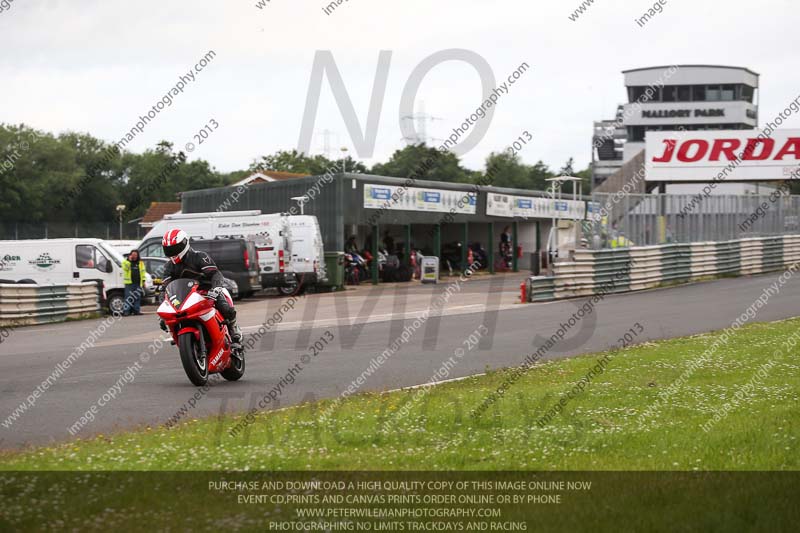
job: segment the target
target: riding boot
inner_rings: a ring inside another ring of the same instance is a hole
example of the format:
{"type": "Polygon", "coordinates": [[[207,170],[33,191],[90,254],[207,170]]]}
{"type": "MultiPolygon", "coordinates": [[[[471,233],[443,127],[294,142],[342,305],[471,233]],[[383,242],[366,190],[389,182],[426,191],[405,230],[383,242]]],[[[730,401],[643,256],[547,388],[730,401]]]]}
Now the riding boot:
{"type": "Polygon", "coordinates": [[[229,330],[230,328],[232,344],[235,349],[240,349],[242,346],[242,340],[243,338],[241,330],[238,325],[236,318],[228,319],[229,330]]]}

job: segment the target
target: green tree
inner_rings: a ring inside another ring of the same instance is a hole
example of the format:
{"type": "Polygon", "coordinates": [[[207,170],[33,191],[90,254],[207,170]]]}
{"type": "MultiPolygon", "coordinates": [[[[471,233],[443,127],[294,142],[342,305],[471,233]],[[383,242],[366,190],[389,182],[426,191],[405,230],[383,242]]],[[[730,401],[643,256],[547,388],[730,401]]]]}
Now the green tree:
{"type": "Polygon", "coordinates": [[[554,176],[545,163],[539,161],[532,166],[523,164],[518,156],[505,151],[498,153],[492,153],[487,157],[485,169],[479,183],[484,183],[499,187],[526,189],[536,191],[546,191],[549,185],[546,180],[554,176]]]}
{"type": "Polygon", "coordinates": [[[449,182],[473,182],[478,174],[462,167],[457,156],[450,152],[442,152],[435,148],[422,144],[407,146],[400,150],[396,150],[387,163],[380,163],[373,166],[371,173],[379,175],[404,178],[416,176],[420,179],[449,182]]]}
{"type": "Polygon", "coordinates": [[[113,158],[104,158],[103,153],[107,148],[106,144],[85,134],[66,133],[56,137],[51,134],[34,130],[24,125],[16,126],[0,125],[0,188],[4,192],[0,197],[0,218],[7,221],[37,223],[48,221],[59,221],[66,222],[103,220],[118,199],[116,188],[120,174],[118,161],[113,158]],[[87,176],[87,168],[93,169],[91,176],[87,176]]]}
{"type": "Polygon", "coordinates": [[[564,165],[559,171],[559,176],[574,176],[575,171],[574,170],[574,158],[570,157],[564,165]]]}
{"type": "MultiPolygon", "coordinates": [[[[120,203],[124,174],[122,159],[117,151],[110,151],[110,145],[85,133],[69,132],[59,135],[60,150],[69,150],[73,155],[76,167],[79,171],[78,179],[70,181],[70,189],[67,194],[70,201],[66,204],[67,212],[58,219],[73,222],[101,222],[115,219],[115,207],[120,203]]],[[[58,165],[50,165],[50,169],[57,169],[58,165]]]]}
{"type": "Polygon", "coordinates": [[[483,185],[489,185],[498,187],[521,188],[530,188],[529,168],[522,164],[518,155],[512,155],[509,151],[504,151],[499,153],[492,153],[487,157],[483,177],[479,182],[483,185]]]}
{"type": "Polygon", "coordinates": [[[582,191],[585,196],[591,193],[592,183],[591,181],[592,171],[591,165],[588,165],[586,169],[576,173],[575,176],[581,178],[582,186],[582,191]]]}
{"type": "Polygon", "coordinates": [[[543,161],[539,160],[536,164],[528,167],[529,184],[530,182],[529,189],[540,191],[547,191],[550,183],[545,180],[554,177],[554,175],[543,161]]]}
{"type": "MultiPolygon", "coordinates": [[[[581,190],[583,194],[589,194],[591,189],[591,168],[590,166],[579,172],[574,170],[574,158],[570,157],[563,167],[559,171],[559,175],[576,177],[581,178],[581,190]]],[[[574,186],[572,182],[564,185],[564,192],[572,194],[574,186]]]]}
{"type": "Polygon", "coordinates": [[[320,172],[315,172],[316,175],[324,174],[330,169],[337,173],[342,169],[349,173],[358,173],[365,174],[369,172],[368,167],[361,162],[354,159],[348,155],[344,160],[332,161],[320,172]]]}
{"type": "MultiPolygon", "coordinates": [[[[570,176],[581,179],[581,186],[580,190],[585,194],[590,194],[592,187],[592,169],[591,165],[579,172],[574,169],[575,161],[571,156],[559,171],[559,176],[570,176]]],[[[571,194],[575,185],[571,182],[564,185],[563,192],[571,194]]]]}
{"type": "MultiPolygon", "coordinates": [[[[118,204],[126,205],[125,219],[132,219],[142,215],[153,201],[176,201],[180,192],[229,185],[258,170],[272,170],[320,176],[332,170],[338,172],[346,165],[346,171],[447,182],[482,183],[498,186],[543,191],[547,189],[546,179],[554,175],[543,161],[528,166],[507,152],[489,154],[483,172],[475,172],[463,167],[455,154],[421,144],[407,146],[394,152],[388,162],[375,164],[371,169],[349,156],[343,159],[329,159],[321,155],[310,156],[296,151],[279,151],[254,161],[249,168],[228,173],[219,173],[205,160],[187,161],[186,155],[165,141],[142,153],[120,152],[112,145],[85,133],[68,132],[57,135],[35,130],[25,125],[0,125],[0,221],[36,224],[47,222],[84,223],[114,221],[118,204]]],[[[570,158],[560,172],[576,175],[584,180],[584,192],[589,193],[590,169],[574,173],[574,160],[570,158]]]]}
{"type": "MultiPolygon", "coordinates": [[[[343,168],[342,159],[336,160],[329,159],[322,155],[309,156],[296,150],[288,151],[282,150],[273,154],[261,157],[250,165],[250,171],[255,172],[261,170],[288,172],[311,175],[322,175],[330,171],[337,172],[343,168]]],[[[367,173],[367,167],[362,163],[347,155],[345,159],[347,172],[354,172],[367,173]]]]}
{"type": "Polygon", "coordinates": [[[161,141],[154,150],[148,150],[141,154],[126,154],[124,161],[125,168],[124,199],[123,203],[127,206],[126,215],[129,219],[142,216],[153,201],[176,201],[180,192],[218,187],[225,185],[221,175],[214,170],[205,160],[187,162],[185,154],[181,151],[175,152],[172,143],[161,141]]]}

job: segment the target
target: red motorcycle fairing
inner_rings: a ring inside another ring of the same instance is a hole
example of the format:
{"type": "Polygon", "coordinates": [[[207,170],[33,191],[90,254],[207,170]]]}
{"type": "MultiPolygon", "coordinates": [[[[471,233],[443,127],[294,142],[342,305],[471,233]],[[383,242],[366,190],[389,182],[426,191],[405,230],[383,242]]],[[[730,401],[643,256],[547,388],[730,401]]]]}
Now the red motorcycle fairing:
{"type": "Polygon", "coordinates": [[[170,298],[168,294],[156,312],[164,320],[177,346],[180,336],[189,333],[195,336],[201,347],[205,347],[209,374],[222,372],[231,366],[231,341],[227,326],[224,319],[214,305],[214,301],[205,297],[205,292],[200,289],[197,283],[187,282],[187,287],[191,289],[183,297],[175,296],[170,298]]]}
{"type": "Polygon", "coordinates": [[[195,326],[183,326],[177,333],[178,337],[186,333],[190,333],[194,334],[195,338],[199,340],[200,334],[200,333],[199,329],[195,326]]]}

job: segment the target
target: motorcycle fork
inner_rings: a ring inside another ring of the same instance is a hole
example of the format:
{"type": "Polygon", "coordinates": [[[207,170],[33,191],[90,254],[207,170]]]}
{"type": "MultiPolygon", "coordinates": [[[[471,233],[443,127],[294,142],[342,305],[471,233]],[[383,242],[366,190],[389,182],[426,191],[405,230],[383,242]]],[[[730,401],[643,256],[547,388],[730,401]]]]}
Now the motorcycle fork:
{"type": "Polygon", "coordinates": [[[200,352],[202,357],[207,357],[207,352],[205,336],[205,330],[201,324],[193,324],[198,330],[199,334],[198,336],[198,340],[200,352]]]}

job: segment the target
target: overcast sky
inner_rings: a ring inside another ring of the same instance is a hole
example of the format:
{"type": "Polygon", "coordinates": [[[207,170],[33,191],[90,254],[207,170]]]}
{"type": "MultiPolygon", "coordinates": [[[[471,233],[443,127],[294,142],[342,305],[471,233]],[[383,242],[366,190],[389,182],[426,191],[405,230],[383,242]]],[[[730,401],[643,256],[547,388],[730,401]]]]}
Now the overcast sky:
{"type": "MultiPolygon", "coordinates": [[[[469,168],[482,168],[486,155],[506,147],[527,129],[534,139],[521,155],[528,164],[541,159],[556,169],[572,155],[582,169],[589,162],[593,119],[613,118],[616,106],[625,99],[621,70],[647,66],[691,63],[745,66],[761,74],[761,121],[773,116],[800,94],[800,71],[797,67],[798,34],[796,4],[785,1],[668,0],[662,12],[642,28],[634,22],[653,4],[647,1],[598,0],[574,22],[568,18],[580,1],[480,0],[348,0],[327,16],[323,11],[325,0],[270,0],[262,10],[256,7],[257,0],[215,1],[101,1],[15,0],[0,13],[0,94],[3,101],[0,122],[26,124],[51,132],[82,131],[115,143],[211,49],[217,56],[129,146],[134,151],[143,151],[165,138],[181,149],[212,118],[221,126],[190,156],[206,159],[220,171],[242,169],[260,155],[297,147],[315,52],[330,49],[364,128],[380,50],[393,52],[373,158],[360,157],[369,164],[385,160],[403,144],[398,115],[401,94],[411,72],[423,59],[444,49],[463,48],[485,57],[499,83],[525,61],[532,67],[499,103],[485,138],[462,159],[469,168]]],[[[444,139],[482,100],[478,73],[466,63],[451,61],[434,68],[422,83],[417,99],[436,120],[428,125],[428,135],[444,139]]],[[[311,153],[323,151],[323,130],[330,130],[333,151],[345,145],[357,156],[326,79],[323,84],[311,153]]],[[[784,127],[800,127],[800,119],[792,117],[784,127]]]]}

